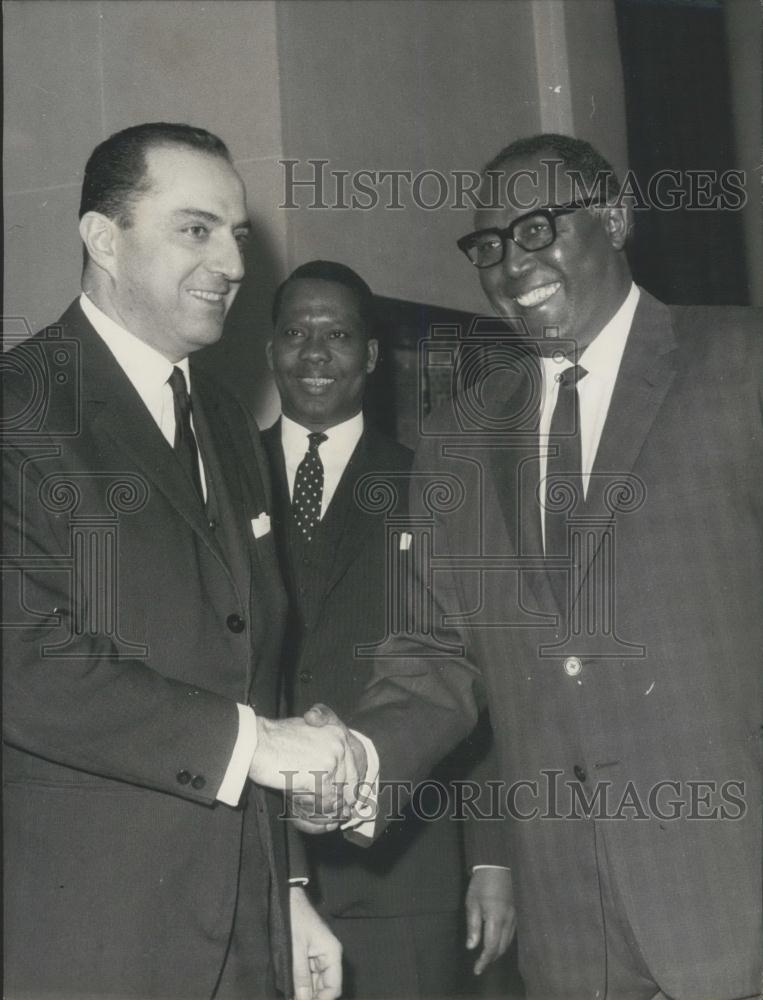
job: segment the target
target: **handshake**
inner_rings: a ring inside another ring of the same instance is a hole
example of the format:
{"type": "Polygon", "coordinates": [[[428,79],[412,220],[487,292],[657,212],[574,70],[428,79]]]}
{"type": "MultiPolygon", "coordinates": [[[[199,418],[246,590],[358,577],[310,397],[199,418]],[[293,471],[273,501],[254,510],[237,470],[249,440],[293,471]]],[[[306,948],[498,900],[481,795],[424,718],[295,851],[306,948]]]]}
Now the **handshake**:
{"type": "Polygon", "coordinates": [[[286,792],[289,816],[303,832],[318,833],[332,831],[352,817],[367,770],[367,756],[363,744],[326,705],[316,704],[301,718],[273,720],[257,716],[257,746],[250,766],[249,778],[259,784],[286,792]]]}

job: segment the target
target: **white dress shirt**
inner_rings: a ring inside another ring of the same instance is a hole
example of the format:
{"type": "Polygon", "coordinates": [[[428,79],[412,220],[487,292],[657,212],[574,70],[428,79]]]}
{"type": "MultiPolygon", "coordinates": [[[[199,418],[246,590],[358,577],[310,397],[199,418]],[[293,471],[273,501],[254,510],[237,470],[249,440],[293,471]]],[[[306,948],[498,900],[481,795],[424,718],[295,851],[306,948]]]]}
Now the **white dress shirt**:
{"type": "MultiPolygon", "coordinates": [[[[581,468],[584,496],[587,496],[590,478],[626,343],[640,294],[637,285],[631,284],[629,293],[613,317],[580,355],[578,362],[588,373],[577,382],[580,414],[581,468]]],[[[573,361],[567,358],[556,360],[552,357],[542,357],[543,385],[539,431],[540,480],[545,480],[548,455],[548,438],[554,408],[558,397],[559,383],[555,377],[574,365],[573,361]]],[[[543,539],[545,548],[545,515],[542,524],[543,539]]],[[[544,506],[545,491],[541,490],[541,505],[544,506]]]]}
{"type": "MultiPolygon", "coordinates": [[[[324,481],[320,517],[323,518],[334,495],[342,475],[362,435],[364,427],[363,414],[360,412],[351,418],[324,431],[327,439],[319,445],[319,453],[324,471],[324,481]]],[[[284,455],[289,494],[292,500],[297,468],[308,450],[310,430],[297,423],[283,414],[281,420],[281,442],[284,455]]]]}
{"type": "MultiPolygon", "coordinates": [[[[183,372],[190,393],[190,371],[187,357],[174,364],[154,349],[115,322],[82,293],[80,305],[86,317],[112,354],[132,384],[149,413],[170,445],[174,445],[175,423],[173,391],[167,381],[175,365],[183,372]]],[[[257,743],[257,729],[255,716],[251,706],[238,704],[239,724],[237,738],[230,761],[216,798],[229,805],[237,805],[244,787],[257,743]]],[[[199,454],[200,476],[205,498],[207,494],[203,462],[199,454]]]]}

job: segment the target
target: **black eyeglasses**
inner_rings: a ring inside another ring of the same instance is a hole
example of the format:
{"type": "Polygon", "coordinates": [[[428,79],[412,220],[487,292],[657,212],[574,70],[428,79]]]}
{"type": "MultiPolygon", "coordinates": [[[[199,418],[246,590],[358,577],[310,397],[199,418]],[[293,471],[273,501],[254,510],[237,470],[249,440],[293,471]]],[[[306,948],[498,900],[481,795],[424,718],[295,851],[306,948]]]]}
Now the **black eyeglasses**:
{"type": "Polygon", "coordinates": [[[507,240],[511,240],[522,249],[529,252],[541,250],[553,244],[557,236],[555,220],[558,216],[572,213],[582,208],[590,207],[592,198],[562,206],[555,206],[536,209],[517,218],[507,228],[489,228],[475,231],[462,237],[457,241],[457,245],[475,267],[482,269],[494,266],[502,262],[505,256],[507,240]]]}

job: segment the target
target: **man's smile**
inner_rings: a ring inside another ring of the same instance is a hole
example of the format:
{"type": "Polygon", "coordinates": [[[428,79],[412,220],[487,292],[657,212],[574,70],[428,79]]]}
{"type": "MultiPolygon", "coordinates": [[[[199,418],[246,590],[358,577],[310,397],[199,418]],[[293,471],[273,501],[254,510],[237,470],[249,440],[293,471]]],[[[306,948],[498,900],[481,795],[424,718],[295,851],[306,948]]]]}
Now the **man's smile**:
{"type": "Polygon", "coordinates": [[[552,297],[561,287],[561,282],[558,281],[539,286],[529,291],[512,297],[523,308],[528,308],[537,307],[552,297]]]}
{"type": "Polygon", "coordinates": [[[299,384],[310,392],[318,393],[325,390],[335,383],[335,378],[328,376],[297,376],[297,380],[299,384]]]}
{"type": "Polygon", "coordinates": [[[189,294],[198,300],[215,304],[221,304],[225,302],[228,293],[201,289],[189,289],[189,294]]]}

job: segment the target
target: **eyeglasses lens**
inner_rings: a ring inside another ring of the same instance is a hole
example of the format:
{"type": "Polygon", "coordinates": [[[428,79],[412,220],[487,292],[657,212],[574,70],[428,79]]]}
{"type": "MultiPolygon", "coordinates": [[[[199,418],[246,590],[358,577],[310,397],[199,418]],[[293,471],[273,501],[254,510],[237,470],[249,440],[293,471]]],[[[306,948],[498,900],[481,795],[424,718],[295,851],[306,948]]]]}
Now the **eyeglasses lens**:
{"type": "Polygon", "coordinates": [[[510,235],[501,236],[496,233],[486,233],[475,237],[473,241],[467,248],[467,253],[472,263],[480,269],[495,265],[503,259],[506,240],[511,239],[523,250],[533,252],[544,248],[554,243],[555,233],[552,220],[543,213],[528,215],[517,220],[510,228],[510,235]]]}

